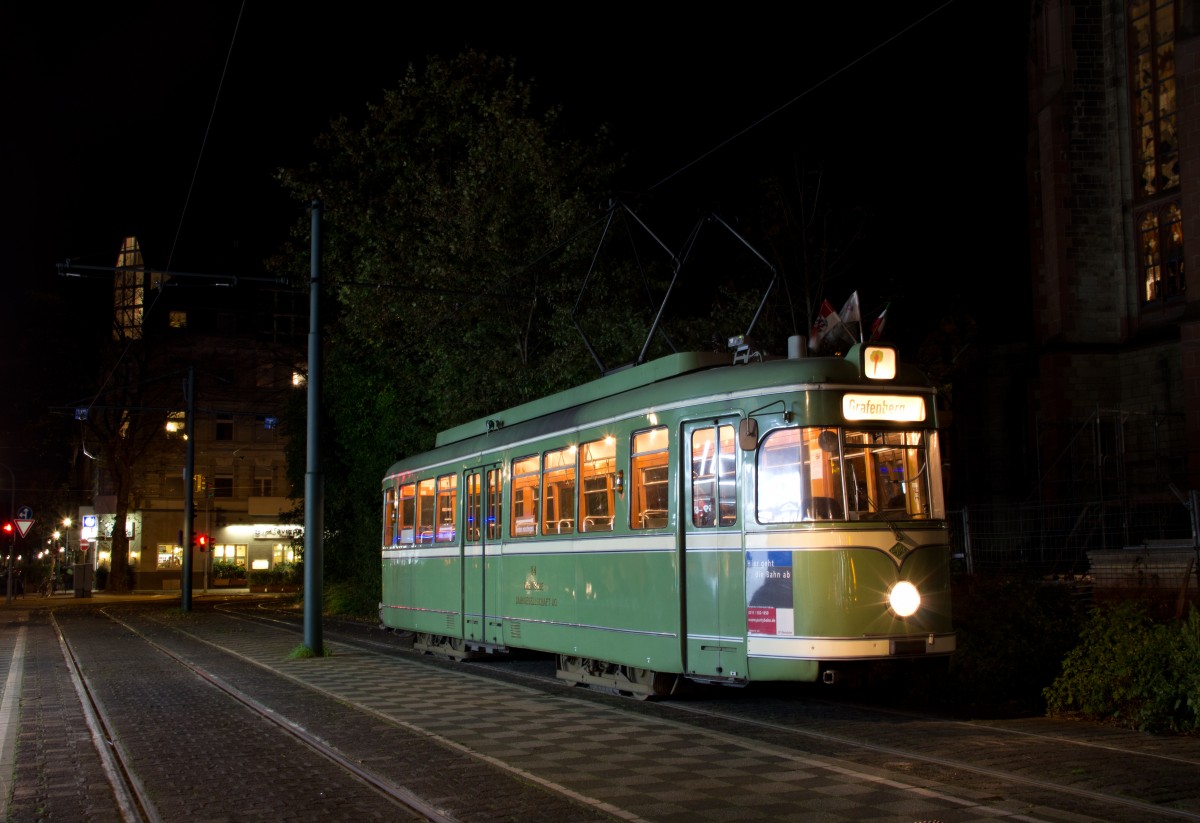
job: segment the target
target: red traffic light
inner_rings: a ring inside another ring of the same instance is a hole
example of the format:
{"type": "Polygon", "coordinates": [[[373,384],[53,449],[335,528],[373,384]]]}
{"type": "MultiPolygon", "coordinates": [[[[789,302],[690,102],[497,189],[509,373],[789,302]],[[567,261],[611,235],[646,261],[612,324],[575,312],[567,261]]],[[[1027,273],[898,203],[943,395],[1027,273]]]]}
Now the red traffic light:
{"type": "Polygon", "coordinates": [[[208,536],[205,534],[198,534],[193,537],[193,545],[202,551],[206,550],[208,543],[208,536]]]}
{"type": "Polygon", "coordinates": [[[12,522],[5,522],[3,525],[3,529],[4,533],[11,535],[14,531],[14,526],[12,522]]]}

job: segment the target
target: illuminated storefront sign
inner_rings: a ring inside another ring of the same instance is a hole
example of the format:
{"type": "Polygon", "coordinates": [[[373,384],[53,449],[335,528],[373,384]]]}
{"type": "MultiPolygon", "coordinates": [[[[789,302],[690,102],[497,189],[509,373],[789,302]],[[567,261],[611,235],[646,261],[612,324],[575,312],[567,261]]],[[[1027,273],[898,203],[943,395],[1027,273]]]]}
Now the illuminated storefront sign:
{"type": "Polygon", "coordinates": [[[283,539],[299,539],[303,537],[304,530],[303,526],[293,525],[262,525],[254,527],[253,536],[256,539],[278,540],[283,539]]]}
{"type": "Polygon", "coordinates": [[[904,422],[917,422],[924,421],[926,416],[925,398],[918,396],[873,395],[847,394],[843,396],[842,409],[845,420],[878,420],[904,422]]]}

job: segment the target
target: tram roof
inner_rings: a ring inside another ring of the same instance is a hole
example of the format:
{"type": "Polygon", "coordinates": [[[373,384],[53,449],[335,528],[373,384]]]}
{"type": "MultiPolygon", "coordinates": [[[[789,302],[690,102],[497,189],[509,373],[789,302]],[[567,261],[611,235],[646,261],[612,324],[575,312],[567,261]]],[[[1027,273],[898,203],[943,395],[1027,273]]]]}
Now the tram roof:
{"type": "Polygon", "coordinates": [[[477,419],[440,432],[436,437],[435,447],[440,447],[492,431],[500,427],[508,427],[559,411],[688,373],[731,364],[731,355],[708,352],[681,352],[614,372],[584,384],[507,409],[499,414],[477,419]]]}
{"type": "MultiPolygon", "coordinates": [[[[690,383],[703,372],[720,369],[726,380],[757,385],[762,388],[796,382],[827,385],[832,383],[858,384],[862,365],[860,346],[856,345],[843,357],[826,357],[791,359],[769,359],[759,364],[735,365],[730,354],[709,352],[680,352],[609,374],[585,384],[444,430],[436,438],[435,449],[522,424],[530,421],[676,378],[685,377],[690,383]],[[732,375],[745,373],[745,380],[738,380],[732,375]]],[[[893,385],[930,386],[926,377],[917,370],[898,364],[893,385]]],[[[681,383],[673,391],[684,390],[681,383]]]]}

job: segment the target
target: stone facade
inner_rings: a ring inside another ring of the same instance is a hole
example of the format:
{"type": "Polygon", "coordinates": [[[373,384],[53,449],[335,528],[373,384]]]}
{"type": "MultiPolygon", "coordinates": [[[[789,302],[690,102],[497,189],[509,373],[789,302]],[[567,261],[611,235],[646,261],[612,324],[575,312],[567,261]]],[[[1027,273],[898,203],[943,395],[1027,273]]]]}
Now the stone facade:
{"type": "Polygon", "coordinates": [[[1195,329],[1200,291],[1190,286],[1200,260],[1200,45],[1189,22],[1194,14],[1192,0],[1049,0],[1031,3],[1029,94],[1030,105],[1029,176],[1035,344],[1038,354],[1036,386],[1043,496],[1086,496],[1118,487],[1132,498],[1167,494],[1169,487],[1200,489],[1200,332],[1195,329]],[[1165,273],[1161,290],[1148,285],[1145,213],[1182,208],[1182,272],[1165,273]],[[1134,128],[1138,110],[1152,111],[1158,151],[1172,153],[1161,162],[1162,177],[1147,176],[1145,129],[1134,128]],[[1135,60],[1137,32],[1131,22],[1147,8],[1156,30],[1169,33],[1142,63],[1135,60]],[[1146,65],[1154,65],[1153,95],[1145,90],[1146,65]],[[1050,469],[1066,455],[1071,466],[1050,469]]]}

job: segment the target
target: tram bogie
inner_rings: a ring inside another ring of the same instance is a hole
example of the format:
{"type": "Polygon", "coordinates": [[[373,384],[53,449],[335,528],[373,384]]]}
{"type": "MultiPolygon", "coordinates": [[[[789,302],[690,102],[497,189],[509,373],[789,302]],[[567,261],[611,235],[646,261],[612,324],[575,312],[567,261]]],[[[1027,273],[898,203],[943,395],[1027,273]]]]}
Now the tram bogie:
{"type": "Polygon", "coordinates": [[[595,686],[614,690],[624,695],[644,700],[667,696],[673,693],[678,680],[677,675],[631,666],[625,666],[604,661],[565,655],[556,655],[556,678],[581,686],[595,686]]]}
{"type": "Polygon", "coordinates": [[[505,654],[509,651],[507,647],[473,641],[462,637],[443,635],[435,635],[419,631],[413,638],[413,648],[424,653],[455,660],[478,660],[505,654]]]}
{"type": "Polygon", "coordinates": [[[555,654],[561,679],[649,697],[672,691],[677,678],[738,686],[760,680],[817,681],[859,662],[949,656],[956,646],[951,617],[948,531],[944,513],[934,391],[918,373],[902,368],[890,346],[857,346],[844,358],[792,359],[733,365],[717,354],[679,354],[616,373],[570,391],[442,432],[434,450],[397,462],[383,481],[383,624],[415,632],[422,648],[455,658],[525,648],[555,654]]]}

